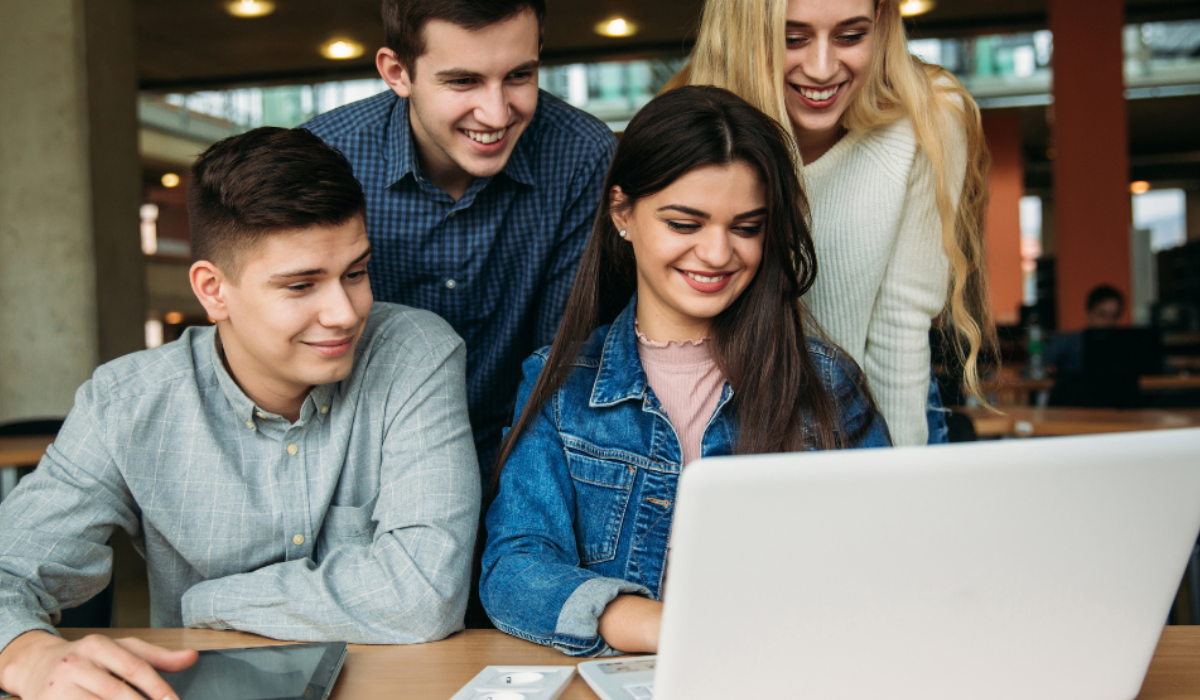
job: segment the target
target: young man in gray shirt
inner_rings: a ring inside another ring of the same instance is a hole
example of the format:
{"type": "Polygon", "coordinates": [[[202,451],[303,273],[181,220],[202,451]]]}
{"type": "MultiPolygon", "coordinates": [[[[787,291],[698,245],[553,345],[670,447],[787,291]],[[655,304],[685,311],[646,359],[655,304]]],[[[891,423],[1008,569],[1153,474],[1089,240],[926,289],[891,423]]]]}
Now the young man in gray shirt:
{"type": "Polygon", "coordinates": [[[187,329],[180,341],[108,362],[77,391],[74,409],[35,472],[0,507],[0,687],[27,700],[58,697],[137,698],[125,681],[155,700],[176,697],[154,670],[178,671],[194,662],[195,651],[169,652],[140,641],[92,637],[70,644],[53,635],[52,625],[61,609],[76,606],[105,588],[111,574],[110,534],[118,527],[127,531],[147,561],[153,626],[236,629],[288,640],[340,640],[363,643],[413,643],[439,639],[462,628],[481,490],[465,397],[465,346],[448,324],[430,312],[373,301],[367,270],[371,251],[364,223],[365,199],[347,160],[307,131],[263,128],[215,144],[193,166],[189,202],[195,262],[190,270],[191,287],[217,326],[187,329]]]}

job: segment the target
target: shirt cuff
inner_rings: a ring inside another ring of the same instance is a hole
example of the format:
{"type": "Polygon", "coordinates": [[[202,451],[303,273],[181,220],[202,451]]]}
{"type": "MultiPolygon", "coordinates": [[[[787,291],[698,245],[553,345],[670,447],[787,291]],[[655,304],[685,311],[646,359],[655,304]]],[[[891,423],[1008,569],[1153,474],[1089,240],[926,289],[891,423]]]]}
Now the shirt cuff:
{"type": "Polygon", "coordinates": [[[217,581],[204,581],[193,586],[186,591],[181,600],[181,614],[184,628],[192,628],[226,630],[233,629],[218,615],[217,604],[217,581]]]}
{"type": "Polygon", "coordinates": [[[623,653],[611,648],[598,633],[599,619],[608,604],[620,594],[634,594],[652,598],[649,588],[621,579],[613,578],[593,578],[584,582],[569,596],[560,612],[556,625],[554,645],[569,654],[579,656],[611,656],[623,653]]]}

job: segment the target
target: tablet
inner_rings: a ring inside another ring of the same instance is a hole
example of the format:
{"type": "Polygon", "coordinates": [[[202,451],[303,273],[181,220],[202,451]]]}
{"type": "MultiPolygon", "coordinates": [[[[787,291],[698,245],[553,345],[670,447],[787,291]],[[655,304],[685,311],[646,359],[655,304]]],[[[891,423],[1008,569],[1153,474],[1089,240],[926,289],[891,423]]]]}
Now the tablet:
{"type": "Polygon", "coordinates": [[[347,645],[343,642],[268,646],[200,651],[198,661],[191,667],[179,673],[161,673],[162,677],[178,694],[180,700],[326,700],[345,660],[347,645]]]}

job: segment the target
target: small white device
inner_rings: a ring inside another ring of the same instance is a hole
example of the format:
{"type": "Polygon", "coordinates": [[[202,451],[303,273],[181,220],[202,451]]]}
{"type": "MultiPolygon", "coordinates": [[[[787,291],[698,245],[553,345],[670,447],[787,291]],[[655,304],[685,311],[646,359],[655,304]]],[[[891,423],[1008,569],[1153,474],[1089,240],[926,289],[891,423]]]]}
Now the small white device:
{"type": "Polygon", "coordinates": [[[824,700],[1129,700],[1137,696],[1200,527],[1200,429],[1098,436],[974,443],[933,447],[745,456],[701,460],[685,468],[679,491],[658,656],[581,663],[580,673],[605,700],[640,700],[648,682],[655,700],[703,700],[709,698],[820,698],[824,700]],[[601,671],[613,662],[654,663],[653,679],[601,671]]]}
{"type": "Polygon", "coordinates": [[[575,669],[571,666],[488,666],[463,687],[451,700],[556,700],[564,691],[574,675],[575,669]]]}

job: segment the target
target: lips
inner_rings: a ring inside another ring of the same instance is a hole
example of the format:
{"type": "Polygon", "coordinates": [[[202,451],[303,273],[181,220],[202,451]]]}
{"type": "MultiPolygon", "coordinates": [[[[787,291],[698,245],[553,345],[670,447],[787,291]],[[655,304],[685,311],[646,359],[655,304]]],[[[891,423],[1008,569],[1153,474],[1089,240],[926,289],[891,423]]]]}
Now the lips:
{"type": "Polygon", "coordinates": [[[343,355],[352,349],[354,345],[355,336],[350,336],[345,338],[325,341],[313,342],[306,342],[305,344],[313,348],[318,353],[327,357],[338,357],[343,355]]]}
{"type": "Polygon", "coordinates": [[[724,289],[730,282],[734,273],[730,271],[724,271],[708,272],[677,269],[681,276],[688,285],[697,291],[704,293],[715,293],[724,289]]]}
{"type": "Polygon", "coordinates": [[[832,86],[819,87],[803,86],[789,83],[789,86],[805,106],[815,109],[825,109],[835,104],[849,83],[849,80],[832,86]]]}

